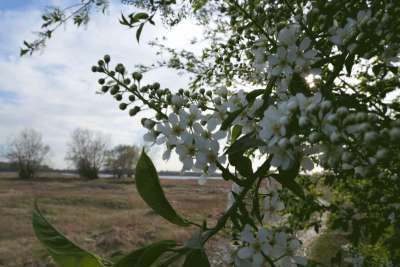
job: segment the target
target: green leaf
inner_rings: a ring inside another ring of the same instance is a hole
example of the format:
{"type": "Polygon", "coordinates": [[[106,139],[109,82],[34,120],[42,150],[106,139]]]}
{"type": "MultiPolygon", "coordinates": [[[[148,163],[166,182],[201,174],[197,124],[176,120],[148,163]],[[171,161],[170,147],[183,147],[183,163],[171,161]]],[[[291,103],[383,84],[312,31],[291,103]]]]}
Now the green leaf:
{"type": "Polygon", "coordinates": [[[231,138],[232,142],[235,142],[240,135],[241,135],[242,131],[242,126],[240,125],[235,125],[232,130],[231,138]]]}
{"type": "Polygon", "coordinates": [[[140,39],[140,38],[144,25],[144,23],[141,23],[136,32],[136,37],[138,43],[140,39]]]}
{"type": "Polygon", "coordinates": [[[209,0],[194,0],[192,3],[193,11],[195,12],[202,8],[208,1],[209,0]]]}
{"type": "Polygon", "coordinates": [[[194,250],[191,250],[186,257],[183,267],[210,267],[210,263],[209,262],[206,254],[204,250],[205,249],[198,249],[194,250]]]}
{"type": "Polygon", "coordinates": [[[265,144],[264,142],[258,139],[257,139],[255,135],[251,133],[248,134],[242,137],[237,140],[227,149],[226,153],[229,154],[235,154],[237,153],[242,154],[250,148],[256,148],[262,146],[266,145],[265,144]]]}
{"type": "Polygon", "coordinates": [[[279,169],[279,174],[277,174],[271,175],[284,187],[285,187],[291,191],[296,195],[303,199],[305,198],[305,195],[302,186],[298,184],[295,180],[295,179],[299,172],[300,165],[301,164],[297,163],[294,167],[289,170],[285,170],[279,169]]]}
{"type": "Polygon", "coordinates": [[[142,256],[146,249],[146,247],[142,247],[144,248],[141,248],[131,252],[127,255],[120,259],[114,266],[115,267],[132,267],[136,265],[140,258],[142,256]]]}
{"type": "Polygon", "coordinates": [[[168,240],[164,240],[150,245],[145,249],[135,266],[140,267],[149,267],[164,253],[177,245],[175,241],[168,240]]]}
{"type": "Polygon", "coordinates": [[[135,23],[141,20],[148,19],[149,17],[149,15],[147,13],[143,12],[139,12],[132,16],[130,16],[131,18],[131,24],[135,23]]]}
{"type": "Polygon", "coordinates": [[[127,255],[119,260],[113,267],[146,267],[150,266],[165,252],[177,245],[175,241],[164,240],[159,242],[158,242],[141,248],[131,252],[127,255]]]}
{"type": "Polygon", "coordinates": [[[52,226],[42,215],[36,203],[35,204],[32,220],[33,228],[36,236],[39,240],[46,248],[56,263],[61,267],[104,267],[102,260],[97,256],[84,250],[69,240],[52,226]]]}
{"type": "Polygon", "coordinates": [[[250,177],[253,175],[252,164],[251,160],[243,155],[244,154],[235,153],[233,154],[229,154],[228,158],[230,163],[231,163],[242,176],[246,177],[250,177]]]}
{"type": "Polygon", "coordinates": [[[156,170],[150,158],[146,154],[144,150],[143,150],[139,160],[136,167],[136,172],[135,176],[136,184],[137,189],[140,195],[147,204],[157,213],[165,219],[175,224],[182,226],[188,226],[189,222],[180,217],[175,211],[166,198],[160,184],[159,178],[156,170]]]}
{"type": "Polygon", "coordinates": [[[221,126],[221,130],[227,130],[232,123],[236,118],[243,110],[244,109],[239,109],[233,112],[229,113],[228,117],[223,121],[221,126]]]}
{"type": "Polygon", "coordinates": [[[248,102],[253,102],[256,97],[262,94],[267,90],[264,89],[257,89],[253,91],[252,91],[246,95],[246,98],[248,102]]]}

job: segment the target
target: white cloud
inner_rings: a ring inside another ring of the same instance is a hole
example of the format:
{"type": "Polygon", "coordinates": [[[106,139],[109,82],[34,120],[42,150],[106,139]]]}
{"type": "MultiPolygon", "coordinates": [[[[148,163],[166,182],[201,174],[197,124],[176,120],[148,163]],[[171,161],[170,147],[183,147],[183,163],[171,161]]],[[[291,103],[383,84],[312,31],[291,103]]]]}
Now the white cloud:
{"type": "MultiPolygon", "coordinates": [[[[0,24],[0,90],[13,92],[17,98],[13,100],[0,97],[0,143],[6,142],[7,138],[26,127],[32,127],[41,131],[45,140],[52,148],[51,164],[56,167],[65,167],[66,144],[72,130],[77,127],[86,127],[112,136],[113,144],[126,143],[142,143],[141,137],[144,132],[140,124],[140,118],[130,118],[126,112],[119,111],[117,102],[110,97],[96,95],[98,75],[91,73],[90,66],[105,54],[110,54],[114,63],[123,62],[130,70],[136,63],[150,63],[156,61],[155,52],[146,44],[146,40],[168,33],[170,42],[176,47],[184,47],[194,35],[202,34],[200,30],[189,23],[185,24],[171,32],[157,27],[146,26],[139,46],[135,40],[135,30],[130,30],[117,23],[121,7],[111,6],[110,15],[95,14],[86,29],[77,29],[72,25],[58,31],[50,41],[42,54],[37,54],[30,57],[19,58],[18,53],[22,40],[32,37],[31,31],[40,28],[40,8],[21,11],[0,11],[0,24]]],[[[173,71],[159,70],[149,74],[148,80],[156,79],[164,86],[174,90],[187,85],[187,78],[178,76],[173,71]]],[[[153,153],[159,169],[179,169],[179,164],[175,158],[166,163],[160,160],[160,153],[153,153]]]]}

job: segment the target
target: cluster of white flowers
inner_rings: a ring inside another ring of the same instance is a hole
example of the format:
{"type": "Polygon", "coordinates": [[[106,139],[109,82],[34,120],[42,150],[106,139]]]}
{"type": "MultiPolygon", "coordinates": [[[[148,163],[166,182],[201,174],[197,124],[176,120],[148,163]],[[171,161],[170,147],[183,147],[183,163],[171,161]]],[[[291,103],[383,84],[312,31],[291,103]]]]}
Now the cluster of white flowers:
{"type": "Polygon", "coordinates": [[[265,196],[264,200],[263,221],[265,224],[272,225],[276,224],[282,221],[282,218],[280,212],[284,210],[285,209],[285,205],[283,201],[281,199],[278,191],[282,189],[280,184],[271,180],[267,180],[265,196]]]}
{"type": "Polygon", "coordinates": [[[299,240],[290,236],[285,232],[277,229],[260,227],[255,231],[250,225],[245,225],[245,226],[240,234],[239,243],[241,244],[233,248],[232,254],[229,261],[239,267],[257,267],[272,266],[271,263],[277,267],[292,267],[303,266],[307,264],[307,260],[303,257],[295,255],[301,244],[299,240]]]}
{"type": "MultiPolygon", "coordinates": [[[[347,18],[347,22],[344,26],[340,26],[336,20],[334,20],[334,24],[328,31],[330,35],[329,40],[340,48],[343,48],[353,54],[359,43],[365,42],[366,35],[371,35],[366,33],[369,29],[374,29],[374,34],[375,36],[384,40],[391,37],[393,33],[387,31],[388,27],[387,26],[390,22],[388,11],[383,10],[373,14],[369,8],[365,10],[360,10],[357,14],[356,18],[347,18]]],[[[400,61],[399,55],[400,51],[398,47],[394,48],[390,46],[385,46],[381,57],[390,65],[400,61]]],[[[369,53],[372,51],[363,51],[360,57],[370,58],[373,54],[369,53]]],[[[391,7],[395,8],[395,4],[391,7]]]]}
{"type": "Polygon", "coordinates": [[[364,25],[372,22],[371,17],[371,10],[362,10],[358,12],[356,19],[351,18],[347,18],[347,23],[342,28],[338,25],[337,21],[334,21],[334,25],[328,30],[331,35],[329,40],[336,45],[342,47],[346,47],[349,52],[353,52],[357,45],[356,42],[356,36],[361,30],[364,25]]]}
{"type": "Polygon", "coordinates": [[[292,24],[280,30],[277,34],[278,47],[277,48],[276,53],[271,53],[263,51],[262,46],[257,43],[254,52],[255,57],[254,66],[258,71],[263,71],[266,65],[268,66],[267,71],[268,75],[279,78],[279,92],[285,92],[288,88],[288,86],[293,74],[296,73],[306,76],[312,73],[316,74],[320,71],[316,69],[311,69],[311,64],[315,62],[318,58],[317,57],[318,52],[310,46],[312,41],[308,37],[302,38],[300,36],[300,29],[298,24],[292,24]]]}
{"type": "Polygon", "coordinates": [[[391,127],[381,127],[378,117],[372,113],[360,112],[351,112],[346,107],[333,108],[332,103],[323,99],[319,93],[308,98],[302,94],[298,94],[280,102],[275,106],[271,106],[265,111],[263,119],[259,122],[259,138],[267,144],[259,150],[263,152],[273,154],[272,165],[285,170],[290,168],[300,157],[302,169],[309,170],[313,169],[314,165],[310,158],[316,159],[320,165],[328,169],[337,168],[344,170],[354,170],[355,175],[364,176],[368,174],[368,169],[387,158],[390,152],[380,140],[391,140],[397,143],[400,137],[399,121],[393,121],[391,127]]]}
{"type": "Polygon", "coordinates": [[[204,115],[196,105],[192,105],[188,108],[181,107],[178,113],[169,113],[168,119],[156,122],[146,118],[143,122],[144,126],[149,130],[144,136],[144,140],[158,144],[165,144],[167,148],[163,155],[164,160],[169,159],[172,149],[178,154],[179,158],[183,165],[182,171],[196,169],[208,174],[214,173],[216,169],[216,161],[223,163],[225,160],[224,156],[220,156],[220,147],[219,140],[226,138],[226,131],[222,131],[216,128],[222,122],[211,115],[204,115]]]}

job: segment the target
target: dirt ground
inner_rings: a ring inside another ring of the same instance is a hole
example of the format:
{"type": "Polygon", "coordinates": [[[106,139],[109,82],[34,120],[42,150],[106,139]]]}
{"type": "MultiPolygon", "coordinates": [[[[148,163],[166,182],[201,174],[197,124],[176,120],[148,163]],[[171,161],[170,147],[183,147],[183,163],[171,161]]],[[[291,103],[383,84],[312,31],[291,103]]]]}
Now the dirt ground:
{"type": "MultiPolygon", "coordinates": [[[[54,266],[46,252],[34,236],[31,224],[31,216],[34,199],[38,199],[40,208],[45,216],[62,232],[82,247],[108,258],[114,257],[135,249],[145,244],[164,239],[186,240],[195,229],[191,228],[184,229],[166,221],[154,213],[141,199],[136,191],[134,183],[128,179],[121,180],[103,179],[89,181],[68,177],[49,177],[43,174],[40,178],[29,180],[20,180],[10,175],[0,175],[0,267],[11,267],[15,266],[34,267],[54,266]]],[[[162,184],[166,194],[171,203],[180,214],[195,221],[200,223],[206,217],[211,226],[225,209],[227,193],[230,187],[228,183],[216,180],[210,180],[203,186],[198,185],[197,180],[162,180],[162,184]]],[[[208,250],[214,266],[220,265],[217,260],[223,252],[224,240],[221,236],[212,240],[209,245],[208,250]]]]}

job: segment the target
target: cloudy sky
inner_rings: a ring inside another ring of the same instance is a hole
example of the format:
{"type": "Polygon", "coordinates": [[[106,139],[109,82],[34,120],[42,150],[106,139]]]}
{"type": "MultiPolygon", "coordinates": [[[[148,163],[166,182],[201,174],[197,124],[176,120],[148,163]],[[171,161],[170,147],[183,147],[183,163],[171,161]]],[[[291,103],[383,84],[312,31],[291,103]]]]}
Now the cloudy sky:
{"type": "MultiPolygon", "coordinates": [[[[111,136],[112,144],[143,144],[142,137],[145,131],[139,123],[140,119],[129,117],[127,113],[119,111],[117,102],[110,97],[95,94],[98,76],[90,71],[90,67],[105,54],[110,54],[114,63],[123,62],[131,71],[134,64],[141,63],[150,63],[156,60],[155,51],[146,44],[146,41],[163,36],[168,36],[168,44],[177,48],[187,46],[192,38],[202,33],[200,29],[189,23],[185,23],[171,31],[165,28],[146,26],[139,45],[135,39],[135,31],[121,26],[117,21],[122,9],[128,13],[133,7],[123,6],[119,0],[114,0],[107,15],[93,14],[90,24],[85,28],[78,29],[71,24],[58,30],[43,52],[29,57],[19,58],[19,49],[24,38],[31,41],[34,37],[33,32],[41,27],[41,13],[45,7],[55,5],[66,6],[81,0],[0,0],[0,144],[4,145],[13,136],[25,128],[34,128],[42,132],[45,142],[51,146],[50,165],[59,168],[65,168],[67,164],[64,159],[70,134],[77,127],[88,128],[111,136]]],[[[179,76],[171,70],[155,70],[144,78],[148,81],[158,81],[164,86],[176,90],[186,85],[189,78],[179,76]]],[[[152,154],[159,170],[177,170],[180,165],[174,158],[168,162],[163,162],[160,158],[161,151],[154,150],[152,154]]]]}

